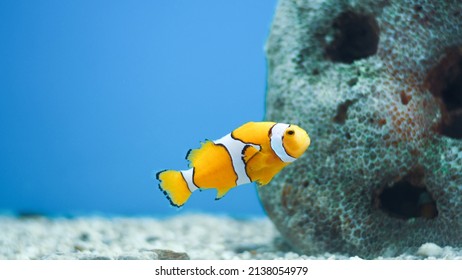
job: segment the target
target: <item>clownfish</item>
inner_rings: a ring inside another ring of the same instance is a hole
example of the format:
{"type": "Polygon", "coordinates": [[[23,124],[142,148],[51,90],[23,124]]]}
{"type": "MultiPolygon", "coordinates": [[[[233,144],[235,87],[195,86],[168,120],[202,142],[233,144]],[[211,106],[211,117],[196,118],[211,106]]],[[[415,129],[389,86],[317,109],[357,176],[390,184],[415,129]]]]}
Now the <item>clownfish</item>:
{"type": "Polygon", "coordinates": [[[268,184],[274,176],[304,153],[310,144],[310,138],[305,130],[295,125],[271,122],[248,122],[220,139],[214,141],[206,140],[199,149],[192,149],[187,152],[186,158],[189,162],[190,169],[181,171],[171,170],[164,170],[157,173],[156,177],[159,182],[159,187],[170,201],[173,206],[180,207],[186,202],[194,191],[208,189],[217,189],[216,200],[220,199],[231,189],[239,185],[255,182],[260,186],[268,184]]]}

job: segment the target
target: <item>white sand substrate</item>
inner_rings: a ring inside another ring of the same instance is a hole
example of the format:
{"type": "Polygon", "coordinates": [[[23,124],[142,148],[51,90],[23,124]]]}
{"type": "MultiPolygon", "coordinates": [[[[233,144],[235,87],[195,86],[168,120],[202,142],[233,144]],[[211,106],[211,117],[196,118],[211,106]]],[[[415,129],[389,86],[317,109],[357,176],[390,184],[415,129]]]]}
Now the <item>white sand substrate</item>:
{"type": "MultiPolygon", "coordinates": [[[[153,218],[101,217],[53,218],[43,218],[21,219],[11,216],[0,216],[0,259],[143,259],[182,258],[199,259],[356,259],[360,257],[326,253],[313,256],[300,255],[292,251],[284,242],[271,222],[268,218],[242,219],[205,214],[182,214],[174,217],[159,219],[153,218]],[[176,254],[172,252],[183,253],[187,254],[176,254]]],[[[462,248],[441,247],[432,243],[425,243],[415,253],[399,255],[393,259],[462,259],[462,248]]],[[[379,257],[379,259],[392,259],[389,257],[379,257]]]]}

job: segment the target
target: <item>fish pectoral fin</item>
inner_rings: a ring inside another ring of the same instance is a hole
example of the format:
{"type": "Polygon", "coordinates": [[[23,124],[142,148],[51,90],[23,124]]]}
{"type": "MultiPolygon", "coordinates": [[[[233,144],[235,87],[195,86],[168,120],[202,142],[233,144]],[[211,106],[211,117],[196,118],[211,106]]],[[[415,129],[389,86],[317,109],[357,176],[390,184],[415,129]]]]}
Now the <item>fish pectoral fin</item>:
{"type": "Polygon", "coordinates": [[[267,168],[265,168],[260,171],[256,181],[257,185],[260,187],[267,185],[274,177],[275,175],[279,173],[282,168],[281,169],[277,169],[271,168],[273,169],[267,168]]]}
{"type": "Polygon", "coordinates": [[[245,161],[246,165],[246,168],[249,173],[259,173],[263,170],[267,168],[270,156],[267,154],[257,150],[257,152],[252,155],[249,159],[248,161],[245,161]]]}
{"type": "Polygon", "coordinates": [[[224,188],[222,189],[217,189],[217,195],[215,199],[216,200],[218,200],[224,197],[226,194],[231,188],[224,188]]]}
{"type": "Polygon", "coordinates": [[[242,152],[242,157],[245,163],[249,162],[253,157],[259,153],[259,149],[251,145],[246,145],[243,151],[242,152]]]}
{"type": "Polygon", "coordinates": [[[272,177],[270,178],[260,179],[256,181],[258,187],[262,187],[266,185],[271,181],[272,177]]]}

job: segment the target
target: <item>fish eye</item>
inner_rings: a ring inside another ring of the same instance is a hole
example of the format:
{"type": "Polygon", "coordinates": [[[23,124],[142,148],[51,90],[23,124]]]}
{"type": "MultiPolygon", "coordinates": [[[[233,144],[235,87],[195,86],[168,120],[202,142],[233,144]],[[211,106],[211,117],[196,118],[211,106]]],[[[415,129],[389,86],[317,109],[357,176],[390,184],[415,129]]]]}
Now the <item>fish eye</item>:
{"type": "Polygon", "coordinates": [[[293,135],[296,133],[292,130],[288,130],[287,133],[289,135],[293,135]]]}

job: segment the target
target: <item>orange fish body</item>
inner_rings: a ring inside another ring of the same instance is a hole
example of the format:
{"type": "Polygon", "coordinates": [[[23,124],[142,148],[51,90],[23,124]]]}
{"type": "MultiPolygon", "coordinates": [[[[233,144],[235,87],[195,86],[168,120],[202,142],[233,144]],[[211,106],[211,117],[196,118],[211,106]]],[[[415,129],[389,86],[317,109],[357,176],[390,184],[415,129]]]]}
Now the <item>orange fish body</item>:
{"type": "Polygon", "coordinates": [[[260,186],[266,185],[278,173],[286,166],[302,155],[310,144],[310,139],[306,131],[295,125],[270,122],[248,122],[220,139],[214,141],[206,140],[199,149],[190,150],[185,158],[190,162],[190,169],[181,171],[167,170],[157,173],[156,177],[160,182],[159,186],[173,205],[179,207],[183,205],[194,191],[198,189],[217,189],[217,199],[221,198],[231,189],[239,185],[255,182],[260,186]]]}

